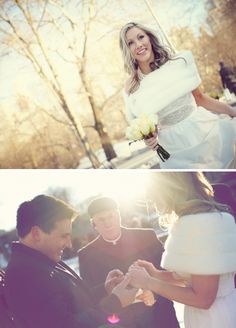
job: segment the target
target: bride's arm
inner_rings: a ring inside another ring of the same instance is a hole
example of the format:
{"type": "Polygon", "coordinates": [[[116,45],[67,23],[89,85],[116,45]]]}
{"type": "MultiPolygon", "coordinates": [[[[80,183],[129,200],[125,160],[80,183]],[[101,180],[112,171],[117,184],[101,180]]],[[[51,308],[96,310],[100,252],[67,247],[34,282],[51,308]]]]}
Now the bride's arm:
{"type": "Polygon", "coordinates": [[[236,109],[235,109],[229,105],[214,99],[208,96],[201,92],[199,88],[193,90],[192,93],[198,106],[201,106],[205,108],[210,111],[220,114],[226,114],[232,117],[236,117],[236,109]]]}
{"type": "Polygon", "coordinates": [[[156,274],[156,278],[164,282],[166,282],[172,285],[179,286],[186,286],[186,281],[184,280],[174,272],[164,271],[160,270],[156,270],[159,271],[156,274]]]}
{"type": "Polygon", "coordinates": [[[158,282],[153,279],[149,281],[148,285],[148,289],[149,289],[168,299],[182,303],[188,305],[203,309],[209,309],[215,300],[218,288],[219,280],[219,275],[202,276],[198,275],[192,275],[192,287],[181,287],[175,286],[162,282],[158,282]]]}
{"type": "Polygon", "coordinates": [[[217,294],[219,282],[219,275],[192,275],[192,286],[186,287],[174,286],[168,283],[149,276],[147,272],[143,270],[132,269],[129,273],[131,276],[131,284],[137,287],[150,290],[168,299],[181,303],[203,309],[209,309],[215,300],[217,294]]]}
{"type": "Polygon", "coordinates": [[[185,286],[186,284],[184,280],[175,273],[174,272],[159,270],[150,262],[143,260],[137,260],[135,264],[146,269],[150,276],[152,276],[152,277],[169,283],[170,284],[180,286],[185,286]]]}

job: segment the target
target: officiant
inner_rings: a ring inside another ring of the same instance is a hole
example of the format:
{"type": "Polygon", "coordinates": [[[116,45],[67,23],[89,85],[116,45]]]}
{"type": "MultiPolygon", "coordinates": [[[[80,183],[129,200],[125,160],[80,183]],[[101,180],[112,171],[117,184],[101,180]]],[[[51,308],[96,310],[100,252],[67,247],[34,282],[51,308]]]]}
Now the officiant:
{"type": "MultiPolygon", "coordinates": [[[[118,269],[124,273],[127,273],[129,266],[140,258],[153,262],[159,269],[163,250],[162,244],[157,238],[155,233],[152,229],[126,228],[121,225],[121,218],[118,205],[116,201],[109,197],[100,197],[91,201],[88,207],[88,212],[92,224],[99,234],[97,238],[80,250],[78,254],[79,260],[80,275],[91,287],[104,283],[108,272],[114,269],[118,269]]],[[[136,302],[130,305],[119,314],[119,326],[127,328],[175,328],[179,327],[174,308],[172,302],[160,296],[152,300],[148,294],[148,301],[146,305],[142,302],[136,302]]]]}

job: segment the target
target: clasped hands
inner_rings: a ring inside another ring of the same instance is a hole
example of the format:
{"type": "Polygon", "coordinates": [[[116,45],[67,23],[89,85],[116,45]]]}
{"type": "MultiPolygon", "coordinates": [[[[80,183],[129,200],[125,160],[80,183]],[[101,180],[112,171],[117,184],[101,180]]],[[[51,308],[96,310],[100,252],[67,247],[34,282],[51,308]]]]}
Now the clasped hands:
{"type": "Polygon", "coordinates": [[[144,302],[145,306],[152,306],[156,301],[153,293],[149,290],[145,288],[146,284],[146,278],[150,277],[151,270],[156,270],[154,266],[150,262],[139,260],[130,266],[128,272],[125,274],[121,271],[117,269],[110,271],[107,276],[105,283],[105,287],[108,294],[114,293],[119,299],[123,307],[135,302],[140,301],[144,302]]]}

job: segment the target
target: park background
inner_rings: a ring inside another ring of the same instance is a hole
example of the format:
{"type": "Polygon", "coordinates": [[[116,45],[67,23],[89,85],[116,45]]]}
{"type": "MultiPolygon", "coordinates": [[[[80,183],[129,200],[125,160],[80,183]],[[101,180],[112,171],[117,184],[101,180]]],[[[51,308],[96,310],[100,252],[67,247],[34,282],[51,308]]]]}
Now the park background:
{"type": "Polygon", "coordinates": [[[111,162],[120,157],[127,158],[132,150],[145,145],[133,145],[129,148],[125,135],[127,124],[122,93],[124,81],[128,77],[124,71],[121,53],[119,47],[119,30],[128,21],[138,21],[156,30],[161,39],[166,42],[161,27],[176,50],[188,49],[193,52],[202,80],[201,90],[218,99],[223,96],[223,89],[219,74],[219,62],[223,61],[227,67],[236,68],[236,50],[235,46],[236,24],[236,2],[232,0],[128,0],[1,0],[0,5],[0,140],[0,168],[38,169],[43,168],[63,169],[74,168],[101,167],[106,161],[111,162]]]}

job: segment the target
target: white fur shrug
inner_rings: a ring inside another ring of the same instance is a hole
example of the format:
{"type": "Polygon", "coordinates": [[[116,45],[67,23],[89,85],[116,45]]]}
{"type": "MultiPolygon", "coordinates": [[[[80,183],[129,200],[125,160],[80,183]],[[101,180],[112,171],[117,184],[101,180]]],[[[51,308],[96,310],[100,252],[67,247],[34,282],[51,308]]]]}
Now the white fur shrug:
{"type": "Polygon", "coordinates": [[[130,119],[138,115],[143,112],[150,114],[158,113],[161,110],[177,99],[198,87],[201,81],[192,53],[189,51],[182,51],[175,55],[174,59],[167,62],[158,69],[148,74],[141,80],[139,88],[133,93],[129,95],[124,94],[127,116],[130,119]]]}
{"type": "Polygon", "coordinates": [[[165,251],[163,255],[161,264],[166,270],[191,274],[207,275],[214,274],[222,274],[236,271],[236,225],[233,216],[228,213],[213,212],[209,213],[202,213],[191,215],[185,215],[173,224],[165,244],[165,251]]]}

